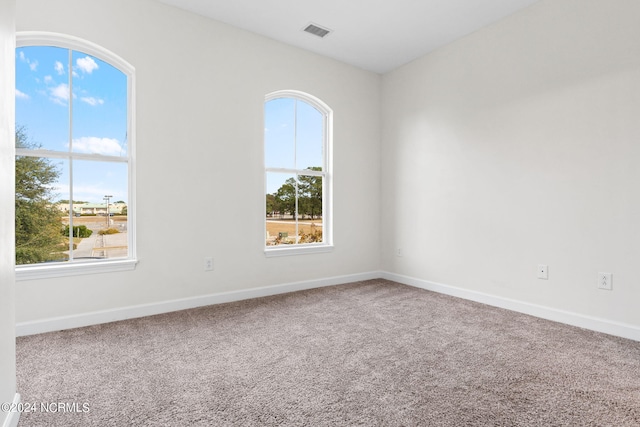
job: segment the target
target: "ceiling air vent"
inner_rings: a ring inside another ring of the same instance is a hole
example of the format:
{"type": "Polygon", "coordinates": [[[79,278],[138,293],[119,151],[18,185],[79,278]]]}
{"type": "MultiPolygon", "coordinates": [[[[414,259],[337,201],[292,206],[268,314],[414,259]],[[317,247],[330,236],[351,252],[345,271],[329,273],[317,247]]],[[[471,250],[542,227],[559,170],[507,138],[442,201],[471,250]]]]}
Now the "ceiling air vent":
{"type": "Polygon", "coordinates": [[[332,31],[330,30],[311,23],[306,27],[302,30],[313,35],[323,38],[328,35],[332,31]]]}

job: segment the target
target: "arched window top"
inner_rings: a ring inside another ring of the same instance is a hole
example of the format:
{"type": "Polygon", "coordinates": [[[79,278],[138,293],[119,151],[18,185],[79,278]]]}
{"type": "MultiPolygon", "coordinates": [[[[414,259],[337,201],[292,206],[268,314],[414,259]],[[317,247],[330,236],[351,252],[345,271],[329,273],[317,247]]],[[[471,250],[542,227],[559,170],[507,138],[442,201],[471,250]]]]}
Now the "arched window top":
{"type": "Polygon", "coordinates": [[[275,99],[286,98],[296,99],[302,101],[311,105],[319,111],[324,114],[330,118],[333,112],[331,108],[324,102],[318,98],[314,96],[304,92],[296,90],[280,90],[267,94],[265,98],[265,103],[275,99]]]}
{"type": "Polygon", "coordinates": [[[114,53],[92,42],[73,36],[65,34],[52,32],[32,31],[22,31],[16,33],[16,47],[35,46],[49,46],[60,47],[83,52],[96,57],[110,64],[129,76],[133,76],[135,69],[130,63],[114,53]]]}

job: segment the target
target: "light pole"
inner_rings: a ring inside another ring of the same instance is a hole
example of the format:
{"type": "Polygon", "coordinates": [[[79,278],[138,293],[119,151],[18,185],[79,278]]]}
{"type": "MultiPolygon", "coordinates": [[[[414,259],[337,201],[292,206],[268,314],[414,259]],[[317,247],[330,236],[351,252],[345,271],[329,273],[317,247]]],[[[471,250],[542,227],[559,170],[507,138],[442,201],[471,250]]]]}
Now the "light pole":
{"type": "Polygon", "coordinates": [[[111,195],[106,195],[105,194],[104,199],[106,202],[106,219],[107,229],[109,226],[109,204],[110,198],[114,197],[111,195]]]}

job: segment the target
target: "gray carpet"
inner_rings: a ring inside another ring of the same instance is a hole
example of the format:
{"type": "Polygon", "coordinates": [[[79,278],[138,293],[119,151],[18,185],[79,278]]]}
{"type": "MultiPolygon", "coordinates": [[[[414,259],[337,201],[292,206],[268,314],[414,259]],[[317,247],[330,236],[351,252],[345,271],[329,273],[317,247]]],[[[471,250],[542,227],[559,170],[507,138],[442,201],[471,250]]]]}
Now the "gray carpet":
{"type": "Polygon", "coordinates": [[[18,388],[24,402],[62,402],[78,412],[23,413],[19,426],[346,426],[640,426],[640,343],[531,317],[382,280],[374,280],[185,311],[17,339],[18,388]]]}

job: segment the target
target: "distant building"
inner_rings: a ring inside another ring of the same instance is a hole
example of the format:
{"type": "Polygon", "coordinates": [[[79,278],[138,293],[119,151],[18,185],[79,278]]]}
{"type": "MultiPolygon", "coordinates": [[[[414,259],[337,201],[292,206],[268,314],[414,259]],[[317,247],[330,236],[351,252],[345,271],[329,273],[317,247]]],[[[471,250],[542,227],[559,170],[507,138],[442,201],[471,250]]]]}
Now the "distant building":
{"type": "MultiPolygon", "coordinates": [[[[75,203],[73,206],[73,212],[77,215],[100,215],[105,216],[107,213],[107,208],[105,203],[75,203]]],[[[109,203],[109,213],[111,214],[120,215],[127,206],[126,203],[109,203]]],[[[59,210],[65,213],[69,212],[69,203],[59,203],[57,206],[59,210]]]]}

